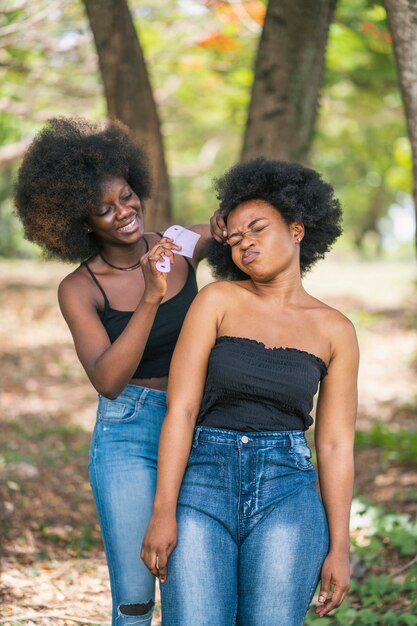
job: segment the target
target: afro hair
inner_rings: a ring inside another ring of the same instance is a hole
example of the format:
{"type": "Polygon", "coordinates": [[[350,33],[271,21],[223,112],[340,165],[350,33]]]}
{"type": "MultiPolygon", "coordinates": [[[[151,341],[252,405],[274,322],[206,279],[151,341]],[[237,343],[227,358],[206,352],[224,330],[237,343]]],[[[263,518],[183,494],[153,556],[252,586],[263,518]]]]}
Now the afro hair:
{"type": "Polygon", "coordinates": [[[68,262],[80,261],[98,252],[99,244],[93,233],[87,233],[84,223],[92,209],[100,205],[102,193],[101,185],[104,179],[109,176],[124,178],[142,201],[150,196],[151,185],[148,162],[144,153],[136,144],[125,127],[118,122],[112,122],[105,126],[98,125],[79,118],[68,118],[61,117],[50,119],[31,144],[20,167],[15,187],[15,202],[18,215],[22,221],[27,239],[39,244],[48,257],[55,257],[68,262]]]}
{"type": "MultiPolygon", "coordinates": [[[[267,202],[279,212],[287,224],[298,222],[304,224],[305,232],[300,248],[300,261],[301,273],[305,274],[319,259],[323,258],[342,231],[341,224],[342,213],[339,201],[335,196],[333,188],[316,172],[299,164],[271,160],[262,157],[246,162],[237,164],[226,172],[223,176],[215,181],[215,187],[220,205],[219,209],[226,222],[229,214],[234,208],[245,201],[258,199],[267,202]]],[[[206,252],[208,260],[217,279],[242,280],[249,278],[233,263],[230,246],[219,244],[213,239],[208,242],[206,252]]]]}

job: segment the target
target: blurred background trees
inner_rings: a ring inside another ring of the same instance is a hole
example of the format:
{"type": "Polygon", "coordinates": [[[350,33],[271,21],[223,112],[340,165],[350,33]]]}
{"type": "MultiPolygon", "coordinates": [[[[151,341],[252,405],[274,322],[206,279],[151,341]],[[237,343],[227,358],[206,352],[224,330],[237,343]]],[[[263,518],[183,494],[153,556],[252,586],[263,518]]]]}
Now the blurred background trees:
{"type": "Polygon", "coordinates": [[[147,229],[152,230],[164,229],[169,225],[171,216],[171,201],[169,180],[165,157],[160,121],[147,70],[145,58],[136,32],[134,23],[126,0],[83,0],[93,35],[98,56],[98,60],[107,106],[108,116],[120,120],[129,127],[139,143],[146,144],[151,165],[154,184],[152,196],[148,204],[147,229]]]}
{"type": "Polygon", "coordinates": [[[269,0],[257,54],[247,123],[245,128],[242,155],[243,161],[260,156],[290,161],[304,162],[309,152],[313,135],[318,105],[318,97],[322,82],[324,60],[329,27],[333,18],[336,0],[269,0]]]}
{"type": "MultiPolygon", "coordinates": [[[[385,6],[387,11],[389,24],[393,38],[394,49],[398,68],[407,122],[408,131],[413,157],[413,195],[415,212],[417,217],[417,3],[413,0],[385,0],[385,6]]],[[[417,246],[417,228],[416,230],[416,248],[417,246]]]]}
{"type": "MultiPolygon", "coordinates": [[[[28,141],[48,117],[56,115],[80,115],[100,120],[108,113],[127,123],[150,154],[161,179],[156,221],[147,227],[164,226],[167,221],[189,222],[207,219],[216,205],[211,180],[242,157],[277,149],[275,155],[309,163],[333,183],[345,209],[344,248],[358,249],[363,254],[411,254],[414,228],[412,193],[412,159],[387,14],[382,0],[338,0],[326,0],[301,2],[269,1],[253,0],[133,0],[118,2],[111,0],[0,0],[0,255],[25,256],[37,253],[34,247],[24,241],[12,207],[11,195],[14,173],[28,141]]],[[[411,0],[400,0],[402,4],[411,6],[411,0]]]]}

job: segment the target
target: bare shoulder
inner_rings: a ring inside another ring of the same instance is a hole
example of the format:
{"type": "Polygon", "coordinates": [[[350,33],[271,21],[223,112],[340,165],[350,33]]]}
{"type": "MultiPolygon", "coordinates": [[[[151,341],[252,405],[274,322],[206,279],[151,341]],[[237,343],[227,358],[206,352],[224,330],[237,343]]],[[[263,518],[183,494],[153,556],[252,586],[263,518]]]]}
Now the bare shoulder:
{"type": "Polygon", "coordinates": [[[80,266],[66,276],[61,282],[58,287],[58,294],[65,294],[73,291],[79,289],[83,285],[87,284],[87,277],[85,268],[80,266]]]}
{"type": "Polygon", "coordinates": [[[234,283],[227,281],[212,282],[205,286],[199,291],[192,304],[190,309],[194,315],[198,316],[200,320],[204,319],[206,324],[210,324],[214,320],[218,329],[222,321],[226,312],[229,308],[231,302],[236,301],[236,296],[233,298],[237,288],[234,283]]]}
{"type": "Polygon", "coordinates": [[[200,290],[197,297],[206,302],[218,303],[220,302],[224,303],[230,301],[234,301],[238,295],[243,295],[243,290],[240,281],[217,281],[208,284],[200,290]]]}
{"type": "Polygon", "coordinates": [[[320,316],[320,320],[322,324],[325,324],[329,331],[348,333],[355,332],[354,326],[347,316],[337,309],[318,299],[308,294],[309,300],[308,299],[309,308],[320,316]]]}
{"type": "Polygon", "coordinates": [[[337,354],[342,352],[346,353],[346,350],[358,354],[358,345],[356,331],[354,326],[350,319],[340,311],[318,300],[317,305],[320,316],[320,324],[325,329],[330,341],[332,358],[337,354]]]}
{"type": "Polygon", "coordinates": [[[90,277],[87,271],[83,266],[79,266],[62,280],[58,287],[58,299],[60,307],[63,312],[67,309],[70,303],[74,301],[95,304],[97,299],[95,290],[90,277]]]}

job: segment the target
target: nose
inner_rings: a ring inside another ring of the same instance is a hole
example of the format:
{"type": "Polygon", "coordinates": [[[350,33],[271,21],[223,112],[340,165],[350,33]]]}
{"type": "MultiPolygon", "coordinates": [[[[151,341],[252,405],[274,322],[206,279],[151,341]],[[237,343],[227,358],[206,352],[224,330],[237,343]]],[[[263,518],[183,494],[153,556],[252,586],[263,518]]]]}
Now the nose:
{"type": "Polygon", "coordinates": [[[124,219],[132,213],[132,208],[123,203],[117,203],[116,206],[116,212],[117,218],[118,220],[122,220],[124,219]]]}
{"type": "Polygon", "coordinates": [[[246,250],[251,246],[254,244],[254,239],[251,232],[247,230],[247,232],[242,233],[242,240],[240,244],[240,248],[244,250],[246,250]]]}

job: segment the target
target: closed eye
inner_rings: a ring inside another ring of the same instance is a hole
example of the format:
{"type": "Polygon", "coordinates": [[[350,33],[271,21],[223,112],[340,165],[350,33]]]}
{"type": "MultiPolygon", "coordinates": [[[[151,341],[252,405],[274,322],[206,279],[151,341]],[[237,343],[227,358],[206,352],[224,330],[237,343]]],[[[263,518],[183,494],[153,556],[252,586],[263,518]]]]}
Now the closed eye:
{"type": "Polygon", "coordinates": [[[227,242],[231,248],[239,244],[243,239],[244,238],[236,235],[231,238],[229,238],[228,237],[227,242]]]}
{"type": "Polygon", "coordinates": [[[105,216],[111,209],[111,207],[109,206],[105,207],[104,206],[101,212],[96,214],[99,217],[105,216]]]}
{"type": "Polygon", "coordinates": [[[228,245],[233,248],[241,243],[245,235],[249,233],[253,236],[261,232],[266,228],[267,228],[268,224],[263,225],[254,225],[251,229],[240,234],[234,234],[230,236],[227,240],[228,245]]]}

